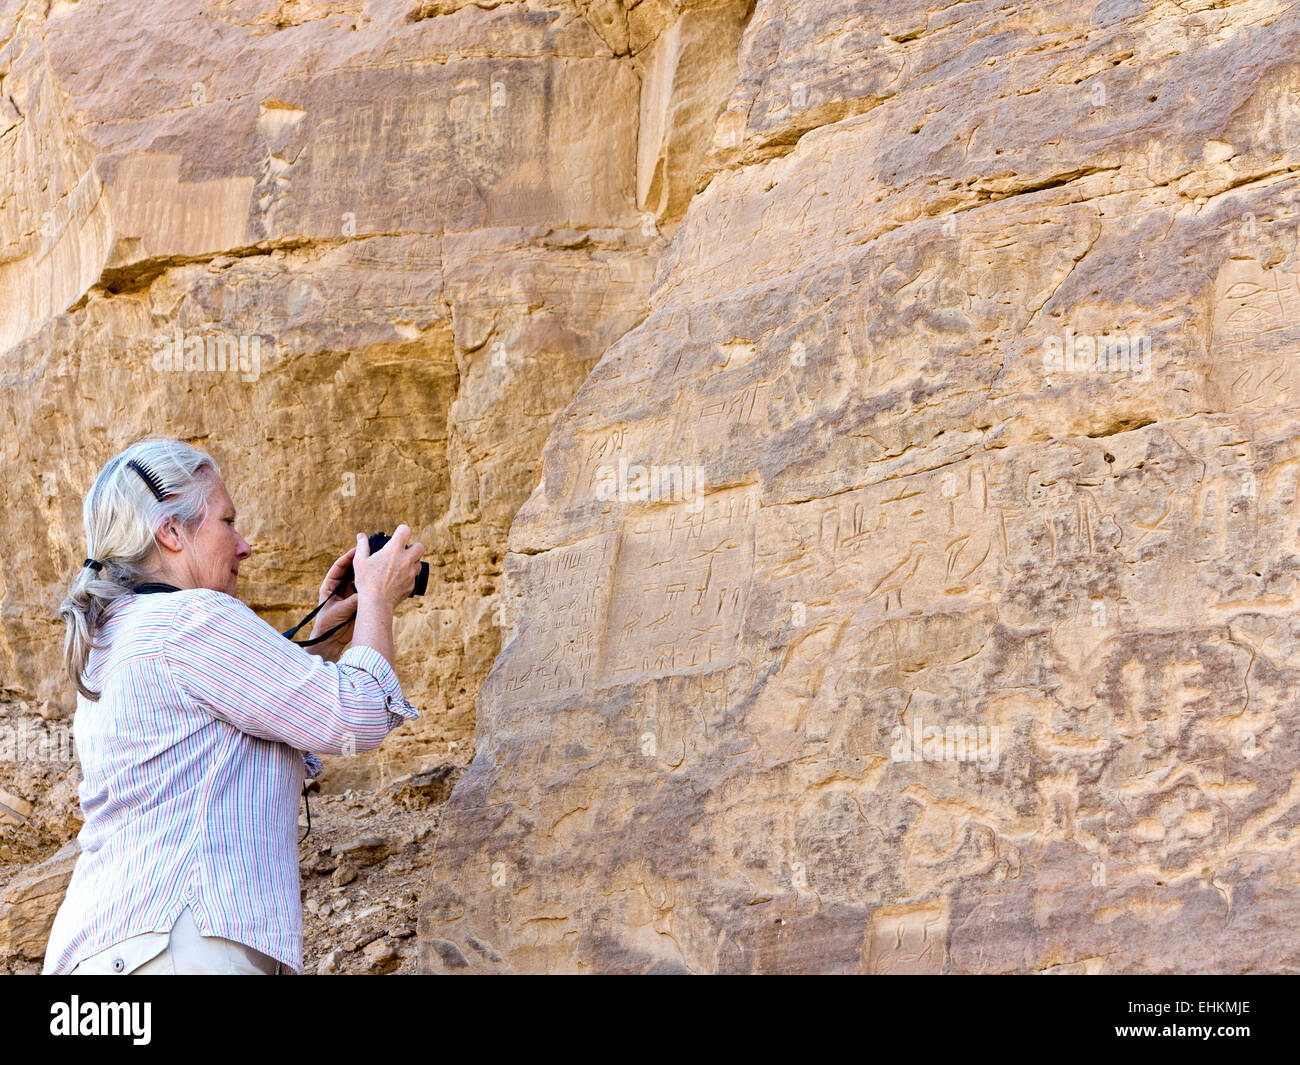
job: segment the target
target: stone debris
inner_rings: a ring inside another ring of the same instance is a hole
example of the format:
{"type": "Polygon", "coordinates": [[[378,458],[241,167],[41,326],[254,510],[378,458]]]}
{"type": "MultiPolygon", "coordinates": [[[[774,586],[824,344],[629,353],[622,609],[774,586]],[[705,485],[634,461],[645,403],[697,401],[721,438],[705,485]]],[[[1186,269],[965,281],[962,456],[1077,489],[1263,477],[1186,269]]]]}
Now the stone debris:
{"type": "Polygon", "coordinates": [[[401,955],[393,943],[380,937],[366,946],[363,952],[363,961],[367,971],[376,974],[388,974],[396,970],[401,963],[401,955]]]}
{"type": "MultiPolygon", "coordinates": [[[[331,849],[331,855],[344,861],[339,870],[351,868],[355,876],[355,865],[368,866],[386,858],[398,848],[389,836],[367,835],[339,844],[331,849]]],[[[373,814],[373,809],[367,808],[365,812],[373,814]]]]}
{"type": "Polygon", "coordinates": [[[42,961],[54,919],[71,877],[80,849],[76,841],[72,840],[48,859],[11,880],[0,893],[0,966],[10,960],[42,961]]]}

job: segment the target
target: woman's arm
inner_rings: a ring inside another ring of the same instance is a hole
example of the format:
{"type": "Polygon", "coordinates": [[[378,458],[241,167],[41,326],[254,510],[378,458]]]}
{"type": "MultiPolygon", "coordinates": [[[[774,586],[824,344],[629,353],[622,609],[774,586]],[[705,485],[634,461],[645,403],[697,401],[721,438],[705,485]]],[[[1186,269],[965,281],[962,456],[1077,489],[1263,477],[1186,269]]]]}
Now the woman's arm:
{"type": "Polygon", "coordinates": [[[394,617],[394,607],[381,598],[363,595],[359,597],[353,641],[355,645],[370,647],[377,651],[390,665],[394,665],[395,655],[392,629],[394,617]]]}
{"type": "Polygon", "coordinates": [[[358,644],[344,652],[337,663],[328,662],[287,640],[237,599],[211,589],[192,589],[171,594],[178,607],[164,645],[164,656],[180,702],[224,721],[252,735],[289,744],[301,750],[330,754],[348,754],[378,748],[385,735],[404,720],[420,714],[404,697],[389,660],[377,648],[358,644]]]}

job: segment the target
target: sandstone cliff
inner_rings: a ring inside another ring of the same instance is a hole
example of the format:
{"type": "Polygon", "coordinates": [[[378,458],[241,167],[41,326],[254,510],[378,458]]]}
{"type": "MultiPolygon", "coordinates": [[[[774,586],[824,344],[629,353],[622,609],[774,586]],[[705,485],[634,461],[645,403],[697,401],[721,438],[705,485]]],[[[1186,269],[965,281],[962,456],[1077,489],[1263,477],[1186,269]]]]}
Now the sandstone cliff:
{"type": "MultiPolygon", "coordinates": [[[[286,623],[311,603],[325,567],[363,531],[409,522],[430,547],[432,593],[405,613],[398,637],[411,695],[427,712],[415,733],[384,748],[393,773],[472,735],[474,695],[500,644],[497,593],[507,527],[537,481],[537,460],[550,425],[603,351],[645,315],[659,215],[637,208],[639,78],[628,40],[573,5],[461,5],[449,14],[412,4],[172,3],[160,19],[151,5],[4,3],[0,12],[0,341],[7,420],[0,442],[6,470],[2,684],[19,696],[71,708],[69,688],[56,666],[60,632],[51,612],[81,555],[80,498],[102,461],[146,430],[164,431],[207,446],[221,464],[254,549],[242,595],[269,619],[286,623]]],[[[646,159],[663,215],[682,207],[667,149],[646,159]]],[[[701,136],[669,122],[661,140],[697,146],[701,136]]],[[[659,26],[634,31],[641,52],[659,26]]]]}
{"type": "Polygon", "coordinates": [[[1249,2],[1199,11],[1135,4],[814,4],[759,2],[740,39],[738,71],[685,217],[658,267],[647,318],[608,349],[550,434],[537,488],[514,520],[505,565],[511,633],[480,695],[477,756],[445,809],[419,931],[428,970],[1085,972],[1291,970],[1300,958],[1289,928],[1296,903],[1297,474],[1296,349],[1300,320],[1296,166],[1300,165],[1295,12],[1249,2]],[[700,466],[709,487],[701,498],[656,498],[646,479],[610,501],[603,477],[622,463],[648,471],[700,466]]]}
{"type": "MultiPolygon", "coordinates": [[[[309,606],[328,562],[362,531],[410,523],[430,548],[431,588],[398,619],[400,675],[424,716],[371,755],[328,759],[326,791],[371,787],[468,760],[474,738],[474,698],[500,646],[502,560],[509,523],[537,483],[541,447],[555,419],[603,352],[645,316],[656,257],[687,209],[720,105],[733,82],[744,3],[705,4],[681,16],[671,3],[419,3],[189,2],[170,5],[0,1],[0,383],[7,417],[0,438],[5,470],[0,598],[0,883],[53,852],[77,830],[70,690],[58,664],[62,634],[53,612],[82,553],[80,499],[103,460],[146,431],[163,431],[208,447],[221,465],[254,552],[240,594],[269,621],[286,626],[309,606]]],[[[29,956],[40,945],[11,908],[0,917],[29,956]]]]}
{"type": "MultiPolygon", "coordinates": [[[[29,717],[67,722],[52,608],[79,554],[79,496],[103,459],[148,428],[202,442],[221,462],[255,548],[244,595],[271,620],[288,620],[356,529],[410,522],[431,546],[432,594],[402,615],[403,679],[426,716],[371,757],[335,761],[327,787],[370,786],[474,753],[437,821],[416,937],[425,971],[1281,971],[1297,965],[1286,916],[1296,904],[1294,700],[1300,651],[1294,564],[1300,548],[1295,350],[1300,331],[1296,172],[1300,165],[1300,15],[1262,0],[1196,9],[1121,1],[1021,5],[777,0],[444,0],[137,4],[0,1],[0,336],[6,409],[0,681],[29,717]],[[224,372],[170,359],[198,349],[236,362],[224,372]]],[[[42,825],[45,858],[68,830],[40,804],[76,776],[44,767],[8,775],[10,833],[42,825]]],[[[37,872],[22,882],[35,913],[50,881],[37,872]]]]}

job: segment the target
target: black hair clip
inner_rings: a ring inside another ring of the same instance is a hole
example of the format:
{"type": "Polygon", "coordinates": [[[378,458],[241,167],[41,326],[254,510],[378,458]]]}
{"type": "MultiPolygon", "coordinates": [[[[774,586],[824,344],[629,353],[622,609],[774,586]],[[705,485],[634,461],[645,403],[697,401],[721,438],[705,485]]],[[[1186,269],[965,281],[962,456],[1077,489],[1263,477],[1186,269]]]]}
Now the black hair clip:
{"type": "Polygon", "coordinates": [[[83,568],[88,567],[98,573],[103,567],[103,563],[92,558],[88,558],[83,561],[83,568]]]}
{"type": "Polygon", "coordinates": [[[146,466],[134,460],[129,460],[127,465],[138,473],[158,501],[164,500],[166,496],[160,478],[146,466]]]}

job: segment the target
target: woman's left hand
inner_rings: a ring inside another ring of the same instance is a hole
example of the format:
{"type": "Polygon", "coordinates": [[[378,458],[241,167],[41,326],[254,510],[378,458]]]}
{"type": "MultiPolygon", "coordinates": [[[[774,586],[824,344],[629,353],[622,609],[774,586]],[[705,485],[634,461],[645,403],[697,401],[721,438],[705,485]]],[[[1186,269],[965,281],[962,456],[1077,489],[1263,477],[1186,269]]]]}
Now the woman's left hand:
{"type": "MultiPolygon", "coordinates": [[[[357,608],[358,597],[354,587],[346,598],[332,597],[321,609],[314,622],[311,637],[313,639],[354,615],[357,608]]],[[[355,620],[354,616],[348,624],[328,640],[307,649],[323,658],[332,661],[338,657],[351,641],[355,620]]],[[[325,603],[349,568],[356,548],[352,547],[334,562],[319,590],[318,603],[325,603]]]]}

